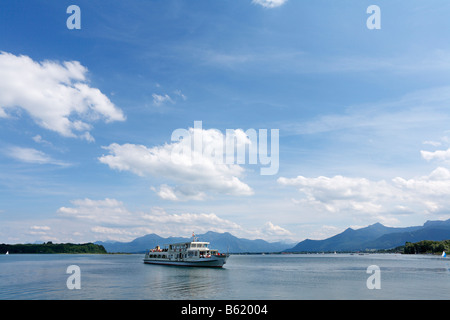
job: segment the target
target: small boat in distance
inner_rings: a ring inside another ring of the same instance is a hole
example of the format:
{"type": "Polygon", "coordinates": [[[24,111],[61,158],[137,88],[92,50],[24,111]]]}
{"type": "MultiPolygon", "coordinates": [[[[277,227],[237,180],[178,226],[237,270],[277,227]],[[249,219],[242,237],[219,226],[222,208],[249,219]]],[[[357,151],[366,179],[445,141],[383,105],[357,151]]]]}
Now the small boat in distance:
{"type": "Polygon", "coordinates": [[[443,250],[442,257],[446,257],[446,252],[444,251],[443,250]]]}
{"type": "Polygon", "coordinates": [[[219,253],[217,249],[211,249],[207,246],[211,243],[198,241],[198,240],[193,233],[193,241],[170,244],[163,248],[157,246],[153,249],[146,252],[144,259],[144,263],[149,264],[170,265],[179,266],[202,267],[223,267],[230,254],[219,253]]]}
{"type": "Polygon", "coordinates": [[[9,251],[8,252],[7,250],[6,255],[9,255],[9,251]]]}

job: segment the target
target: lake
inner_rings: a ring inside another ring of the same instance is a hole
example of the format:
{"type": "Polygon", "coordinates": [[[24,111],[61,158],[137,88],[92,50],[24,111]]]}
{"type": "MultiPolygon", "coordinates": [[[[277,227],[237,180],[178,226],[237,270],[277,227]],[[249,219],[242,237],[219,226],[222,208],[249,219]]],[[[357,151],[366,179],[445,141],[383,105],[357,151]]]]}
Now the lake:
{"type": "Polygon", "coordinates": [[[117,254],[95,255],[35,254],[12,254],[0,256],[0,300],[7,300],[194,300],[307,300],[328,299],[335,300],[348,299],[353,300],[430,299],[437,300],[450,298],[450,259],[432,255],[368,254],[308,254],[266,255],[231,255],[223,269],[195,268],[151,265],[143,264],[143,254],[121,255],[117,254]],[[67,268],[72,265],[79,266],[79,281],[80,289],[69,289],[67,283],[72,274],[67,272],[67,268]],[[380,289],[369,289],[367,283],[369,278],[376,276],[380,289]],[[366,272],[369,266],[378,266],[379,274],[366,272]]]}

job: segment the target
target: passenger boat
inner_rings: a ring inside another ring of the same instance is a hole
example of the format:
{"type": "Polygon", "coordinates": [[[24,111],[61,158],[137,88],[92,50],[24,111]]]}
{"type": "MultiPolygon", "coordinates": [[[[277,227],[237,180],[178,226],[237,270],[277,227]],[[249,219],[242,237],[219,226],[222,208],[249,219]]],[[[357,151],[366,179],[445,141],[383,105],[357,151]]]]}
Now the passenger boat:
{"type": "Polygon", "coordinates": [[[217,249],[211,249],[207,246],[211,243],[199,241],[193,234],[193,241],[172,244],[166,245],[164,249],[157,245],[154,249],[146,251],[144,259],[144,263],[149,264],[170,265],[179,266],[202,267],[223,267],[230,254],[219,253],[217,249]]]}

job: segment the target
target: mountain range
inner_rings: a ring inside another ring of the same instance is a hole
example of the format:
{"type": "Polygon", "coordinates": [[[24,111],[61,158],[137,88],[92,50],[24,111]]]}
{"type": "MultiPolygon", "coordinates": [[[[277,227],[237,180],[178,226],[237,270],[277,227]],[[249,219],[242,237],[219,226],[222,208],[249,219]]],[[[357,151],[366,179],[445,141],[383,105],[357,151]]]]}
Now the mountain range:
{"type": "MultiPolygon", "coordinates": [[[[450,239],[450,219],[443,221],[428,221],[422,226],[416,226],[400,228],[387,227],[379,223],[372,224],[364,228],[356,229],[348,228],[341,233],[323,240],[313,240],[307,239],[298,243],[270,242],[260,239],[253,240],[238,238],[228,232],[220,233],[209,231],[196,237],[201,241],[211,242],[211,248],[217,249],[221,252],[240,253],[279,252],[328,252],[357,251],[389,249],[404,245],[407,242],[417,242],[423,240],[431,240],[438,241],[450,239]]],[[[103,245],[108,252],[141,253],[156,246],[193,240],[191,238],[173,237],[164,238],[156,234],[149,234],[128,242],[98,241],[94,244],[103,245]]]]}
{"type": "Polygon", "coordinates": [[[416,242],[424,240],[431,240],[438,241],[450,239],[450,219],[445,221],[428,221],[422,226],[418,226],[399,228],[387,227],[379,223],[374,224],[364,228],[356,229],[348,228],[341,233],[329,238],[322,240],[313,240],[307,239],[284,251],[288,252],[305,252],[358,251],[387,249],[391,249],[403,245],[407,242],[416,242]]]}
{"type": "MultiPolygon", "coordinates": [[[[292,247],[296,243],[274,242],[269,242],[259,239],[253,240],[238,238],[227,232],[223,233],[209,231],[204,234],[196,235],[199,241],[203,241],[210,242],[210,248],[217,249],[223,253],[227,252],[234,253],[245,253],[268,252],[280,252],[287,248],[292,247]]],[[[166,244],[170,244],[180,242],[192,241],[192,238],[174,237],[163,238],[158,235],[153,233],[137,238],[130,242],[114,242],[108,241],[104,242],[100,241],[95,242],[95,244],[103,245],[107,252],[141,253],[149,249],[155,248],[158,245],[162,246],[166,244]]]]}

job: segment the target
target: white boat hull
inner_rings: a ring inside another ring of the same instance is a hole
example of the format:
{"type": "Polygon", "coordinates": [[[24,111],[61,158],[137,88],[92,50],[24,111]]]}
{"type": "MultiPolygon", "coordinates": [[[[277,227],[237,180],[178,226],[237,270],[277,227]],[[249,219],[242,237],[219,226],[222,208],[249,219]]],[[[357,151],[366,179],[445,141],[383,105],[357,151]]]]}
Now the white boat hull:
{"type": "Polygon", "coordinates": [[[228,256],[223,256],[221,257],[201,258],[197,260],[190,260],[192,261],[186,260],[180,260],[160,259],[144,258],[144,263],[148,264],[167,265],[177,266],[200,267],[223,267],[227,260],[228,256]]]}
{"type": "Polygon", "coordinates": [[[196,267],[214,267],[218,268],[223,267],[229,255],[219,253],[218,250],[208,248],[209,242],[197,241],[193,233],[194,240],[192,241],[177,243],[166,245],[166,248],[162,248],[158,245],[153,249],[147,251],[144,257],[144,263],[149,264],[196,267]]]}

